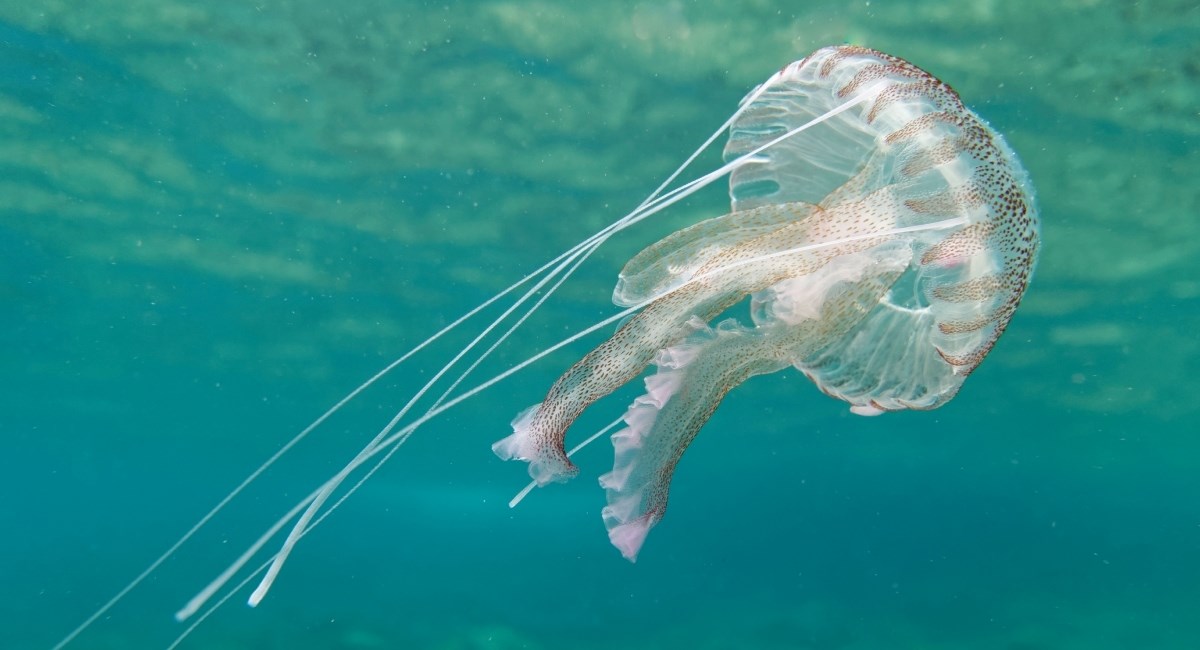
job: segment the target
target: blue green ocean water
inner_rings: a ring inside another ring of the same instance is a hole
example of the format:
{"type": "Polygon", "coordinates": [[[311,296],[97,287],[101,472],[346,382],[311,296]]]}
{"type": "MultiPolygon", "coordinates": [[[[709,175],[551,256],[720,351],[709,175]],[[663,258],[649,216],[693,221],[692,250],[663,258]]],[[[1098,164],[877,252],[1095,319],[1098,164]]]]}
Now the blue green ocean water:
{"type": "MultiPolygon", "coordinates": [[[[532,2],[66,0],[0,1],[0,554],[0,649],[49,649],[116,594],[267,457],[365,378],[497,291],[634,207],[773,71],[823,45],[851,42],[905,57],[949,82],[1019,152],[1038,190],[1044,242],[1036,278],[1008,332],[953,402],[935,411],[857,418],[794,371],[756,378],[732,393],[683,459],[673,485],[671,509],[632,565],[609,545],[599,514],[605,498],[594,478],[612,467],[607,443],[579,452],[582,477],[505,506],[527,479],[522,466],[498,461],[488,447],[596,338],[572,344],[421,428],[390,462],[300,544],[267,600],[251,610],[242,591],[196,628],[179,647],[235,649],[550,649],[565,648],[1102,650],[1200,648],[1200,334],[1200,7],[1182,1],[1102,2],[532,2]]],[[[268,471],[141,584],[70,643],[69,649],[164,648],[188,628],[171,615],[294,503],[343,465],[470,336],[458,332],[433,345],[362,395],[268,471]]],[[[608,300],[621,264],[667,232],[727,210],[725,190],[715,186],[606,245],[475,377],[487,378],[616,310],[608,300]]],[[[571,432],[575,441],[621,414],[639,385],[597,404],[571,432]]]]}

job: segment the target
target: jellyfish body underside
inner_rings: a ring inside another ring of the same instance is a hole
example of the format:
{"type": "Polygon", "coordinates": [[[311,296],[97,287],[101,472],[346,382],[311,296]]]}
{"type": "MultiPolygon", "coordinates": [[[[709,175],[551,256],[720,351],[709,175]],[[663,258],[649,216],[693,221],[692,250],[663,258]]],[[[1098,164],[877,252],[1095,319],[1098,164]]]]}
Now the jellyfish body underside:
{"type": "Polygon", "coordinates": [[[1038,225],[1027,178],[1007,145],[935,78],[902,60],[859,47],[826,48],[774,75],[732,126],[725,158],[731,159],[858,94],[861,105],[822,122],[809,138],[794,137],[764,152],[731,174],[732,212],[676,232],[635,256],[623,269],[613,300],[622,306],[646,305],[613,335],[563,374],[540,403],[516,417],[513,434],[492,446],[500,457],[528,460],[530,474],[540,486],[578,473],[563,451],[566,429],[587,406],[641,374],[652,362],[658,367],[624,417],[627,427],[613,435],[614,468],[600,479],[609,501],[602,514],[612,542],[628,560],[635,559],[647,533],[664,515],[672,472],[686,448],[728,391],[750,377],[795,365],[828,394],[848,402],[857,414],[872,415],[891,410],[936,408],[950,399],[1004,330],[1028,282],[1038,244],[1038,225]],[[752,327],[731,319],[710,328],[708,321],[750,295],[752,327]]]}

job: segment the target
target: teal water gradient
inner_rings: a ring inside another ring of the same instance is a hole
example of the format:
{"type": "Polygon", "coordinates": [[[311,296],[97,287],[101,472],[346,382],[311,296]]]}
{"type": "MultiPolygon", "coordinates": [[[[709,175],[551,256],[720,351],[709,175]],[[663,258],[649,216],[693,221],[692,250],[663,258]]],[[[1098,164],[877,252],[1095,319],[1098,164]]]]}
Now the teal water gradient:
{"type": "MultiPolygon", "coordinates": [[[[854,42],[904,57],[941,77],[1007,138],[1031,172],[1044,218],[1044,251],[1032,288],[1007,334],[953,402],[938,411],[857,418],[794,372],[754,379],[731,395],[686,455],[673,486],[671,510],[632,566],[609,546],[598,514],[604,498],[594,479],[612,465],[607,443],[581,451],[579,480],[536,492],[514,511],[504,504],[525,482],[522,466],[498,462],[488,447],[595,339],[569,347],[422,429],[392,462],[299,547],[270,597],[256,610],[231,601],[186,640],[187,648],[938,648],[1004,650],[1200,647],[1200,448],[1193,426],[1200,409],[1200,300],[1199,11],[1193,2],[614,3],[490,2],[16,2],[0,0],[0,490],[0,648],[49,649],[151,561],[284,441],[366,377],[457,316],[634,206],[775,69],[827,43],[854,42]]],[[[450,337],[364,395],[267,475],[137,590],[75,641],[74,648],[163,648],[184,629],[170,615],[285,509],[346,461],[467,337],[450,337]]],[[[611,242],[478,376],[487,377],[615,310],[608,299],[620,265],[642,246],[685,224],[724,212],[728,200],[717,187],[611,242]]],[[[638,386],[598,404],[572,434],[578,440],[621,413],[638,386]]]]}

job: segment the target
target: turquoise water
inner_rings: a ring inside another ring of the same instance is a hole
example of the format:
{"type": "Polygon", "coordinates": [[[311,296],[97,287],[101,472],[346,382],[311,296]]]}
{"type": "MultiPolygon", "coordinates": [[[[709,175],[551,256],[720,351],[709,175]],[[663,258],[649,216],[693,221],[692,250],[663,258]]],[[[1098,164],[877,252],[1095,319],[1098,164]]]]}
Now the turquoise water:
{"type": "MultiPolygon", "coordinates": [[[[368,484],[300,545],[270,596],[254,610],[235,597],[186,639],[183,648],[478,648],[1131,649],[1200,647],[1200,445],[1193,430],[1200,407],[1200,154],[1200,11],[1194,2],[606,3],[213,2],[0,2],[0,395],[0,490],[0,648],[49,649],[126,584],[271,453],[361,381],[469,308],[635,206],[773,71],[827,43],[855,42],[910,59],[950,84],[1018,150],[1036,185],[1044,222],[1042,259],[1030,292],[1005,336],[952,403],[936,411],[857,418],[794,372],[755,378],[732,394],[687,453],[673,484],[671,509],[632,566],[609,545],[598,514],[605,498],[593,479],[612,466],[607,443],[580,452],[581,478],[534,493],[514,511],[504,505],[526,481],[522,466],[498,461],[488,447],[596,338],[575,343],[423,428],[368,484]]],[[[287,508],[343,465],[468,336],[449,336],[359,398],[236,500],[151,577],[74,641],[70,648],[164,648],[185,629],[171,615],[287,508]]],[[[635,251],[673,229],[726,211],[725,191],[717,186],[611,242],[477,376],[489,377],[607,314],[617,271],[635,251]]],[[[613,419],[640,389],[635,385],[597,405],[573,431],[575,440],[613,419]]]]}

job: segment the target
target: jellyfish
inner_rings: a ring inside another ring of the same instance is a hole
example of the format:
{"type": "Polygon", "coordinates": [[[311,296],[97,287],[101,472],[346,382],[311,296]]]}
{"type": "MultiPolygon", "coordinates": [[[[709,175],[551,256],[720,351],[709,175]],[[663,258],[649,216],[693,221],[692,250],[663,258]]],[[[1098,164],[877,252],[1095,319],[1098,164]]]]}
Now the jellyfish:
{"type": "Polygon", "coordinates": [[[578,475],[565,447],[567,429],[588,406],[645,373],[645,390],[617,420],[582,444],[613,430],[614,467],[598,479],[608,501],[601,514],[611,542],[628,560],[636,560],[649,531],[663,519],[673,472],[684,452],[728,392],[752,376],[794,367],[857,415],[937,408],[952,398],[1006,329],[1031,278],[1039,242],[1039,223],[1028,176],[1008,145],[943,82],[903,59],[859,46],[825,47],[777,72],[747,95],[729,119],[633,210],[450,323],[378,372],[293,437],[122,590],[54,647],[62,649],[159,567],[264,471],[350,401],[451,330],[482,322],[474,339],[452,356],[350,460],[264,531],[241,555],[176,613],[176,619],[197,618],[177,641],[240,589],[258,579],[248,604],[261,602],[298,541],[320,524],[426,423],[567,345],[619,322],[616,332],[562,374],[540,403],[522,411],[512,422],[513,433],[492,446],[500,458],[526,461],[532,482],[509,503],[514,505],[533,489],[578,475]],[[623,310],[472,386],[472,374],[608,239],[728,175],[732,207],[727,213],[689,226],[642,250],[624,266],[612,297],[623,310]],[[679,176],[726,131],[723,166],[673,187],[679,176]],[[287,529],[279,550],[248,570],[267,544],[287,529]],[[745,301],[750,324],[717,316],[745,301]]]}
{"type": "Polygon", "coordinates": [[[637,254],[623,269],[612,299],[620,306],[642,305],[640,311],[553,383],[544,401],[522,412],[513,423],[513,433],[492,447],[501,458],[525,460],[537,485],[568,479],[579,472],[564,452],[565,431],[587,406],[640,375],[652,363],[656,369],[624,416],[625,427],[612,436],[615,460],[612,471],[599,478],[608,498],[602,516],[612,542],[628,560],[635,560],[648,532],[664,515],[673,471],[685,450],[728,392],[750,377],[795,366],[828,395],[849,403],[854,414],[877,415],[886,411],[936,408],[952,398],[1006,328],[1030,279],[1038,245],[1038,219],[1026,173],[1005,141],[962,103],[951,87],[902,59],[860,47],[825,48],[781,70],[748,98],[729,131],[725,160],[743,160],[730,175],[731,212],[674,233],[637,254]],[[709,321],[749,296],[752,328],[731,319],[712,326],[709,321]],[[765,143],[820,118],[806,133],[763,147],[765,143]]]}

